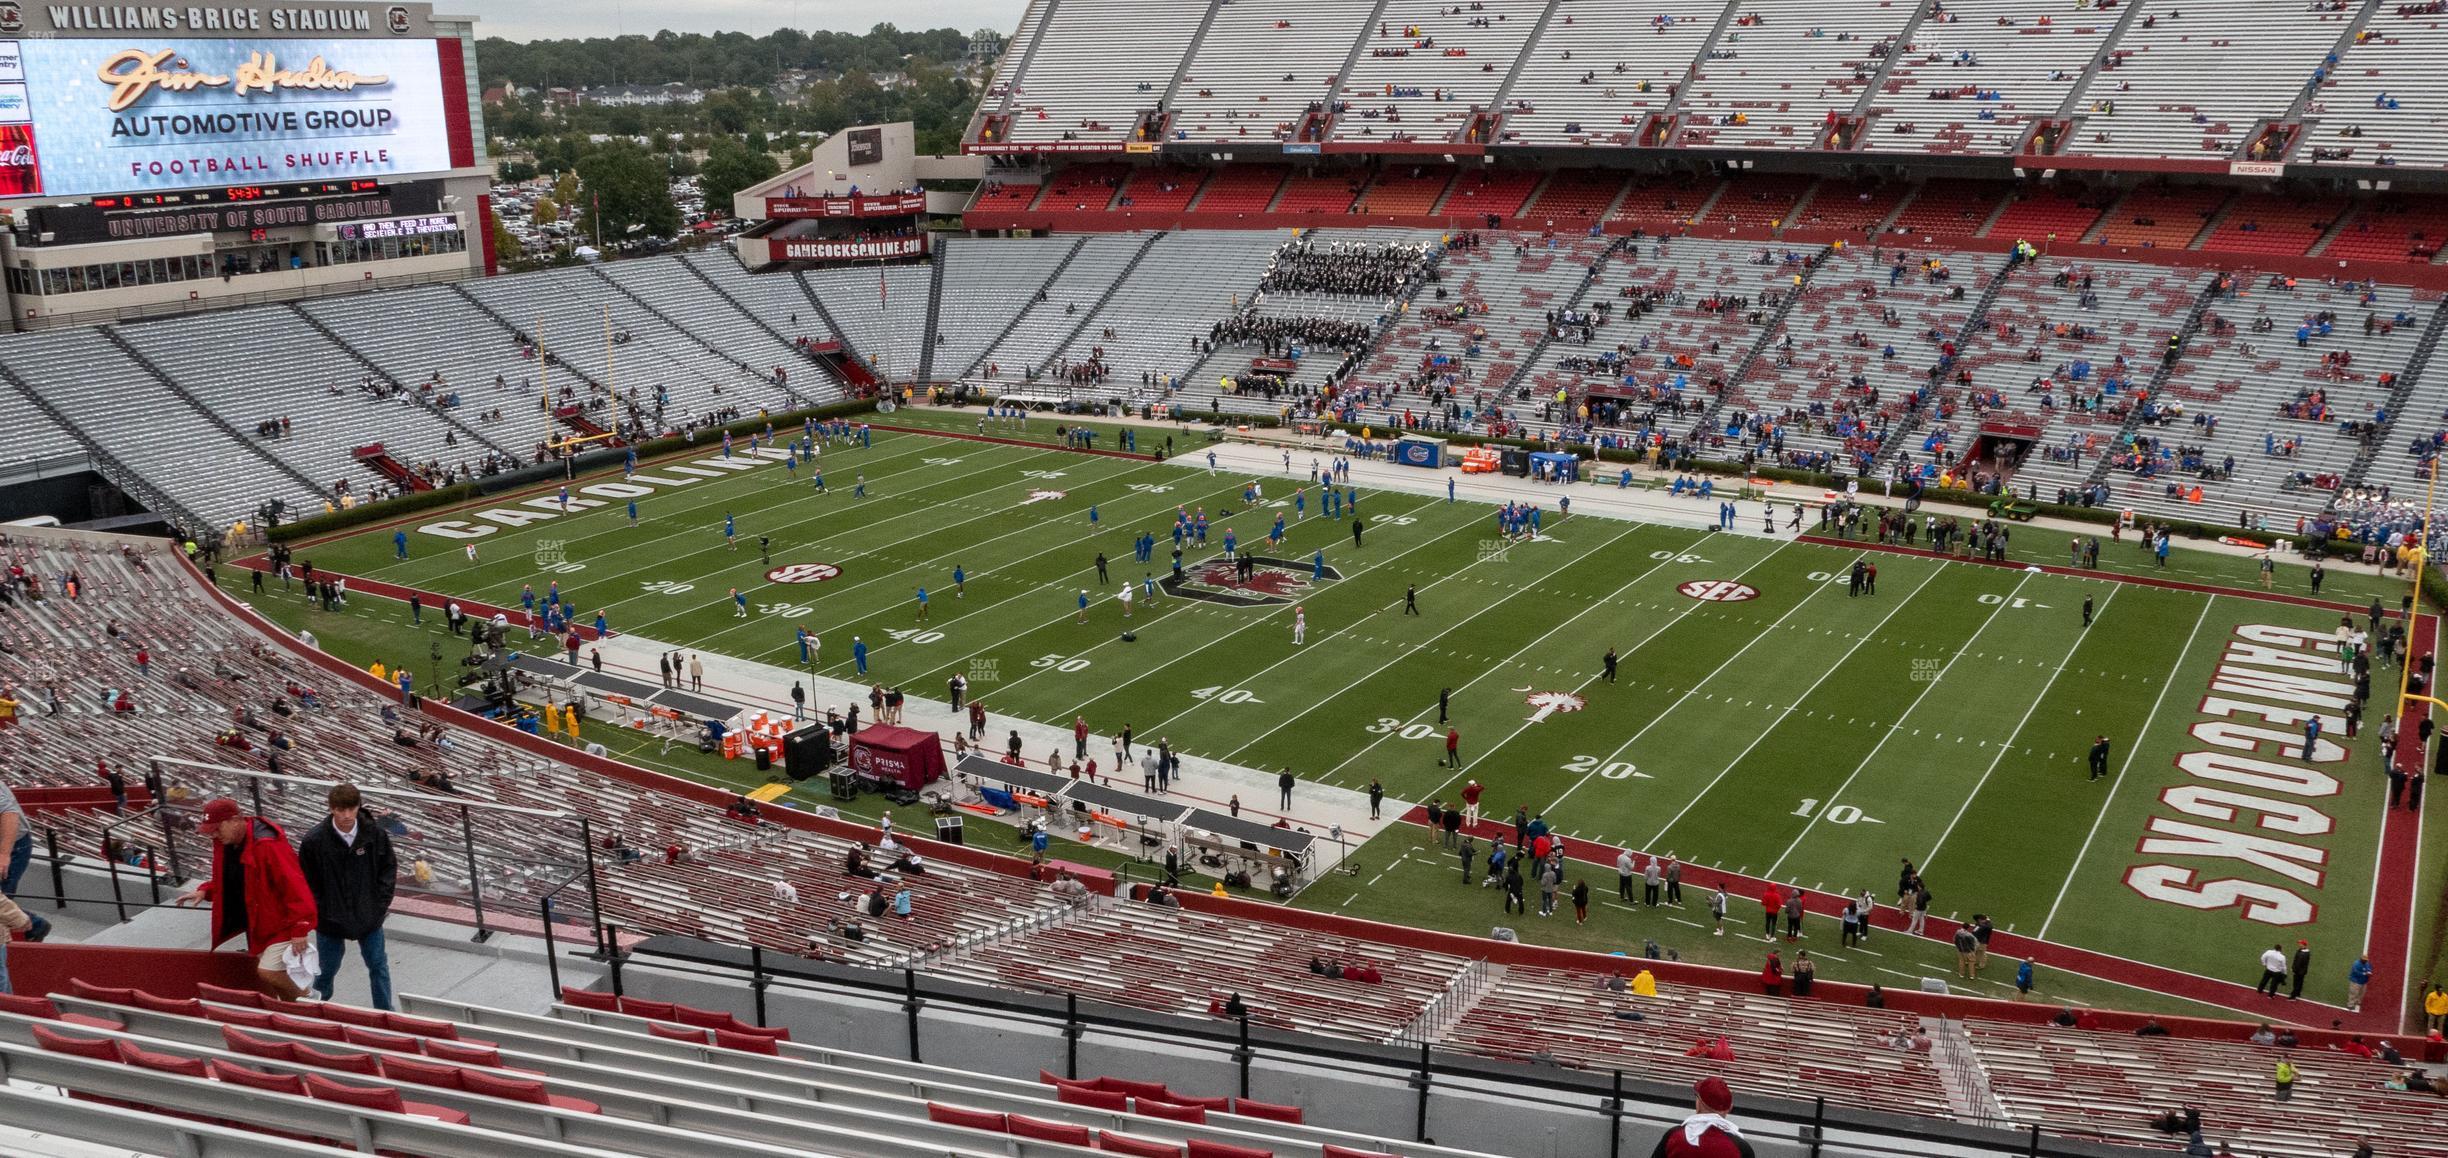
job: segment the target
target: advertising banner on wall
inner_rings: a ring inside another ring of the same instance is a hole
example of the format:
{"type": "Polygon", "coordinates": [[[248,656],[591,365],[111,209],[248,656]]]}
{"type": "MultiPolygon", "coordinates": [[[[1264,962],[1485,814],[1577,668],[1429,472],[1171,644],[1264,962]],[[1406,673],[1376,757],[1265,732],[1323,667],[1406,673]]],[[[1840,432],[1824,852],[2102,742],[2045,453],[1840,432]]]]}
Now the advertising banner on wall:
{"type": "Polygon", "coordinates": [[[926,251],[926,239],[922,236],[911,237],[857,240],[788,239],[773,243],[773,260],[875,260],[923,255],[926,251]]]}
{"type": "Polygon", "coordinates": [[[165,39],[134,35],[124,38],[0,40],[0,196],[66,197],[355,176],[378,176],[447,171],[451,155],[437,42],[429,40],[165,39]]]}

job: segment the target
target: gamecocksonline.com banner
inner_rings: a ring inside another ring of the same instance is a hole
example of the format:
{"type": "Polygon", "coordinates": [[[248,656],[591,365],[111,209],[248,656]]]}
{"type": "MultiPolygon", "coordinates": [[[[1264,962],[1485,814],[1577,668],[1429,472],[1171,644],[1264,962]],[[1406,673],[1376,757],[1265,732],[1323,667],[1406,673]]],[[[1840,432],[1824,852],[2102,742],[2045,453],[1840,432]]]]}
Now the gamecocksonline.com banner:
{"type": "Polygon", "coordinates": [[[0,196],[72,196],[443,171],[450,168],[450,149],[436,45],[433,41],[161,40],[136,38],[0,41],[0,196]]]}

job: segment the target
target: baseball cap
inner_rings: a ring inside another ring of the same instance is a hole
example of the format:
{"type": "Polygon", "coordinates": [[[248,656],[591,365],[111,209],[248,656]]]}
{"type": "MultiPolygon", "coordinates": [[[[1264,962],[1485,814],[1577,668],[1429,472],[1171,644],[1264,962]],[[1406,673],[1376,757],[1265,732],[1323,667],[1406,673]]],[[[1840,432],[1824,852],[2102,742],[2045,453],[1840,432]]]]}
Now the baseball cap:
{"type": "Polygon", "coordinates": [[[203,812],[203,819],[206,824],[217,824],[231,820],[238,819],[241,815],[240,807],[234,800],[226,797],[220,797],[207,802],[203,812]]]}
{"type": "Polygon", "coordinates": [[[1708,1076],[1694,1083],[1693,1088],[1702,1107],[1712,1113],[1723,1114],[1732,1110],[1732,1094],[1727,1084],[1720,1077],[1708,1076]]]}

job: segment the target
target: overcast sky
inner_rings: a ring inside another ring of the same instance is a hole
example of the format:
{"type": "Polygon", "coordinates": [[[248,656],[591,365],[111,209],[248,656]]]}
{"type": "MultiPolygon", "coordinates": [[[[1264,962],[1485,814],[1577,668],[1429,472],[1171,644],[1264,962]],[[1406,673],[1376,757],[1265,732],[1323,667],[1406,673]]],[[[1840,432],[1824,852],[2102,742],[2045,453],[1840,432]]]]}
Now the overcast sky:
{"type": "Polygon", "coordinates": [[[565,0],[438,0],[437,13],[478,16],[480,34],[519,40],[596,37],[627,34],[650,35],[666,28],[686,32],[740,31],[760,35],[781,27],[862,32],[882,21],[910,30],[950,27],[966,32],[989,27],[1008,33],[1017,26],[1027,0],[934,0],[905,7],[862,0],[600,0],[574,4],[565,0]]]}

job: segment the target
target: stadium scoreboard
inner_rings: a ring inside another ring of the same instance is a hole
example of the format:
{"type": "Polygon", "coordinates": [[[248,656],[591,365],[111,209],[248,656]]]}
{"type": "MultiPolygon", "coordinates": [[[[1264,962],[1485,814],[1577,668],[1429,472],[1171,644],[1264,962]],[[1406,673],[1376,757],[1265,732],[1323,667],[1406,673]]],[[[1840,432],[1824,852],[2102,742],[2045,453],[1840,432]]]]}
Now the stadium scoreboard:
{"type": "Polygon", "coordinates": [[[301,186],[438,174],[479,166],[469,53],[456,26],[436,25],[427,4],[141,6],[31,4],[0,0],[0,199],[97,200],[107,209],[137,207],[147,195],[176,192],[185,206],[298,194],[301,186]]]}

